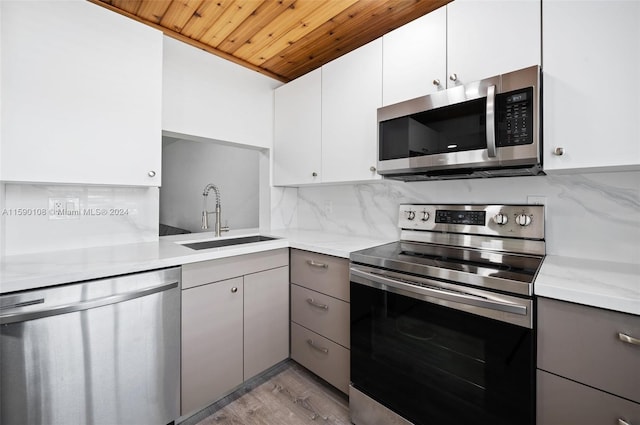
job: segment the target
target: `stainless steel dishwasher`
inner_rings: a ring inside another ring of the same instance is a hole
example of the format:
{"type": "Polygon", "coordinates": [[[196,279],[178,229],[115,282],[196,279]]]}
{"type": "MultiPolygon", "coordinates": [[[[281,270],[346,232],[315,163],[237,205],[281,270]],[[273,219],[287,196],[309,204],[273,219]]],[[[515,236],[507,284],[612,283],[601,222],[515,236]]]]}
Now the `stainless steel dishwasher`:
{"type": "Polygon", "coordinates": [[[173,268],[8,294],[0,297],[0,424],[44,424],[169,424],[179,417],[180,377],[180,268],[173,268]]]}

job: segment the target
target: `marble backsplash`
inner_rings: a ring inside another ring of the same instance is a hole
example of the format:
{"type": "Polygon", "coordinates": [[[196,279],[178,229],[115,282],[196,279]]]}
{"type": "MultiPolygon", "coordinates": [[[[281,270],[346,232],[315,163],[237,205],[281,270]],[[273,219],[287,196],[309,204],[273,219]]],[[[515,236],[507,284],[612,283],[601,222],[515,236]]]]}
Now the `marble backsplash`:
{"type": "Polygon", "coordinates": [[[159,193],[157,187],[132,187],[20,184],[7,183],[2,185],[3,189],[1,206],[3,213],[0,231],[2,255],[13,255],[99,246],[153,241],[158,239],[158,217],[159,193]],[[66,218],[50,218],[48,212],[50,198],[63,199],[78,199],[78,205],[68,205],[72,208],[77,207],[78,213],[72,212],[68,213],[66,218]]]}
{"type": "Polygon", "coordinates": [[[297,188],[274,188],[272,196],[272,224],[273,228],[316,230],[357,235],[397,237],[399,233],[396,227],[399,203],[471,203],[524,204],[542,200],[546,207],[546,237],[548,254],[640,264],[640,172],[582,174],[405,183],[386,180],[378,182],[359,184],[308,186],[297,188]]]}

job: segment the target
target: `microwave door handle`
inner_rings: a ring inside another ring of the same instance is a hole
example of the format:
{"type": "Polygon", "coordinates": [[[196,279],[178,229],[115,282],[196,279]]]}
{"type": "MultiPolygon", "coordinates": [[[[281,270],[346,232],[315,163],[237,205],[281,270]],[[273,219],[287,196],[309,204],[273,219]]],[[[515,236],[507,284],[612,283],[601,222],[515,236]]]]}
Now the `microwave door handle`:
{"type": "Polygon", "coordinates": [[[486,139],[487,143],[488,157],[493,158],[497,157],[496,144],[495,121],[495,98],[496,86],[492,85],[488,87],[487,95],[486,108],[486,139]]]}

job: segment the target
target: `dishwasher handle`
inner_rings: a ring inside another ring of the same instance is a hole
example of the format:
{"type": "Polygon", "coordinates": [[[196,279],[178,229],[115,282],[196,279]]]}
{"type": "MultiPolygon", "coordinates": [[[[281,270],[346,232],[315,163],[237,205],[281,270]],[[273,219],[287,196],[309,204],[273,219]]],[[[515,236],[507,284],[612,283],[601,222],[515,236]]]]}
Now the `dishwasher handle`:
{"type": "MultiPolygon", "coordinates": [[[[174,281],[165,284],[107,296],[53,307],[47,307],[44,304],[41,308],[23,312],[7,313],[0,314],[0,325],[3,325],[31,320],[57,315],[86,310],[135,299],[179,287],[179,281],[174,281]]],[[[36,304],[43,304],[44,300],[39,299],[36,304]]]]}

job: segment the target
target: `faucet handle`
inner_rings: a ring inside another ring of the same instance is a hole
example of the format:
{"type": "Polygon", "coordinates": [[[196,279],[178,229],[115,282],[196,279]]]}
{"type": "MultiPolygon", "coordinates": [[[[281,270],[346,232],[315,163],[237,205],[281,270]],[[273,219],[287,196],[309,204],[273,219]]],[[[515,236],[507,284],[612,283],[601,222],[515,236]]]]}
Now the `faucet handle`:
{"type": "Polygon", "coordinates": [[[227,232],[231,229],[230,228],[228,225],[228,220],[225,220],[225,226],[221,226],[220,231],[223,232],[227,232]]]}

